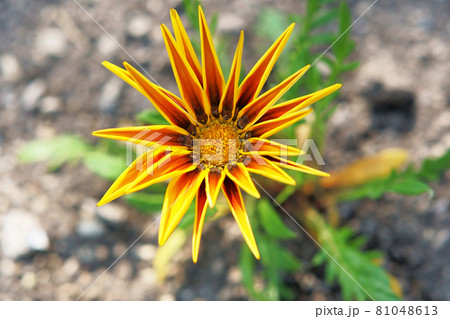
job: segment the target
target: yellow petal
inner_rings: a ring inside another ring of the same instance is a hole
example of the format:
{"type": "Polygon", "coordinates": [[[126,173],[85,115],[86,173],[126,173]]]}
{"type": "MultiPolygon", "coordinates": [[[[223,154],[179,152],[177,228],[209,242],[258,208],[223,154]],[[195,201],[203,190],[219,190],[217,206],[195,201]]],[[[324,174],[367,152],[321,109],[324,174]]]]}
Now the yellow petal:
{"type": "Polygon", "coordinates": [[[138,91],[142,94],[145,95],[145,93],[138,83],[136,83],[128,71],[121,68],[107,61],[105,61],[101,63],[109,70],[117,76],[119,77],[138,91]]]}
{"type": "Polygon", "coordinates": [[[154,144],[158,144],[162,146],[175,146],[186,147],[187,140],[190,138],[188,132],[180,127],[167,125],[152,125],[148,126],[127,127],[119,128],[114,128],[99,130],[92,133],[95,136],[129,142],[145,146],[150,146],[154,144]]]}
{"type": "Polygon", "coordinates": [[[177,176],[193,170],[197,167],[193,165],[192,160],[189,155],[190,151],[179,153],[177,151],[167,155],[162,159],[155,166],[150,169],[141,168],[141,171],[136,178],[128,187],[125,192],[128,194],[138,191],[160,182],[177,176]]]}
{"type": "Polygon", "coordinates": [[[244,155],[249,155],[253,153],[256,153],[260,155],[265,155],[286,156],[296,156],[305,152],[295,147],[289,146],[275,142],[270,140],[259,138],[251,138],[246,141],[245,147],[246,151],[242,153],[246,154],[244,155]]]}
{"type": "Polygon", "coordinates": [[[132,184],[141,173],[148,171],[153,170],[154,166],[158,164],[161,160],[170,153],[161,148],[157,148],[156,150],[150,150],[137,158],[116,180],[108,190],[103,197],[96,206],[101,206],[125,194],[130,184],[132,184]]]}
{"type": "Polygon", "coordinates": [[[208,100],[197,77],[185,57],[179,52],[179,48],[172,36],[165,25],[161,25],[162,32],[173,70],[182,98],[186,101],[190,108],[195,114],[199,122],[206,123],[207,117],[210,113],[210,105],[208,100]]]}
{"type": "Polygon", "coordinates": [[[240,94],[236,105],[239,111],[241,109],[251,102],[254,98],[258,96],[264,85],[275,63],[283,49],[295,25],[294,23],[287,28],[254,66],[243,81],[239,88],[240,94]]]}
{"type": "Polygon", "coordinates": [[[171,180],[167,188],[163,206],[158,239],[160,245],[164,244],[185,214],[204,179],[206,175],[206,170],[198,171],[200,170],[194,170],[178,176],[171,180]]]}
{"type": "Polygon", "coordinates": [[[207,205],[207,199],[205,187],[205,181],[203,181],[198,191],[196,198],[196,209],[194,222],[192,244],[192,254],[193,262],[196,263],[198,259],[199,248],[200,246],[201,235],[206,213],[207,205]]]}
{"type": "Polygon", "coordinates": [[[224,119],[227,120],[233,118],[235,110],[235,107],[238,96],[238,89],[241,66],[242,55],[244,39],[244,33],[245,32],[241,31],[239,40],[234,57],[231,68],[230,74],[226,86],[222,95],[222,98],[219,107],[219,111],[224,119]]]}
{"type": "Polygon", "coordinates": [[[145,95],[165,118],[169,123],[186,129],[196,123],[195,118],[179,105],[177,100],[171,97],[166,91],[150,81],[146,78],[132,66],[124,61],[124,65],[134,79],[141,87],[145,91],[145,95]]]}
{"type": "Polygon", "coordinates": [[[334,85],[310,94],[287,101],[273,106],[267,110],[265,114],[259,119],[257,123],[278,118],[291,113],[296,112],[304,108],[309,106],[314,103],[339,89],[343,85],[339,84],[334,84],[334,85]]]}
{"type": "Polygon", "coordinates": [[[260,260],[260,255],[255,240],[250,223],[244,204],[240,190],[234,182],[228,178],[226,178],[222,187],[223,192],[229,204],[232,213],[241,231],[248,246],[256,258],[260,260]]]}
{"type": "Polygon", "coordinates": [[[311,108],[306,110],[301,110],[276,119],[270,120],[253,125],[253,126],[248,130],[252,132],[252,136],[262,138],[266,138],[276,133],[298,121],[302,119],[313,111],[311,108]]]}
{"type": "Polygon", "coordinates": [[[295,180],[285,172],[270,161],[260,156],[256,156],[252,153],[252,157],[249,157],[243,162],[249,172],[261,175],[268,178],[290,185],[296,185],[295,180]]]}
{"type": "Polygon", "coordinates": [[[211,208],[214,207],[215,203],[221,187],[226,175],[223,171],[218,172],[214,170],[210,170],[208,174],[205,179],[206,185],[206,192],[209,205],[211,208]]]}
{"type": "Polygon", "coordinates": [[[293,161],[278,157],[279,156],[266,156],[267,159],[280,166],[286,168],[302,172],[313,175],[328,177],[331,175],[329,174],[321,171],[302,164],[297,163],[293,161]]]}
{"type": "Polygon", "coordinates": [[[237,119],[237,126],[242,129],[246,130],[258,120],[290,87],[295,84],[296,81],[311,67],[307,65],[286,79],[276,86],[266,92],[259,97],[254,100],[242,109],[239,113],[237,119]]]}
{"type": "Polygon", "coordinates": [[[196,55],[193,47],[185,29],[177,12],[174,8],[170,10],[171,19],[174,31],[177,44],[180,46],[181,50],[184,54],[184,56],[189,64],[196,75],[199,82],[202,83],[202,73],[200,63],[196,55]]]}
{"type": "Polygon", "coordinates": [[[224,79],[222,71],[212,39],[204,14],[200,6],[198,6],[201,45],[202,65],[203,87],[211,104],[211,111],[214,116],[218,117],[218,109],[222,94],[224,85],[224,79]]]}
{"type": "Polygon", "coordinates": [[[227,167],[225,168],[225,172],[228,177],[229,178],[249,194],[257,198],[260,198],[260,195],[253,182],[245,166],[241,163],[237,163],[237,166],[227,167]]]}

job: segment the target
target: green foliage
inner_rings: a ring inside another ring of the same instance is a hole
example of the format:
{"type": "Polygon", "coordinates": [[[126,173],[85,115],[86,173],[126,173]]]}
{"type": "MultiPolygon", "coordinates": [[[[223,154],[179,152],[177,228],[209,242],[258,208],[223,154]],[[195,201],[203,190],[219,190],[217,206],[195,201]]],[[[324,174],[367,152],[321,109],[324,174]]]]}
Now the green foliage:
{"type": "Polygon", "coordinates": [[[444,172],[450,169],[450,148],[442,156],[435,159],[427,158],[423,163],[421,168],[417,174],[422,180],[427,181],[436,181],[440,177],[441,177],[444,172]]]}
{"type": "Polygon", "coordinates": [[[317,233],[318,240],[323,248],[317,252],[312,260],[312,264],[316,266],[325,265],[325,278],[328,284],[339,283],[344,300],[371,300],[372,298],[378,301],[399,300],[399,297],[392,291],[390,283],[389,276],[384,269],[376,264],[381,257],[381,253],[377,251],[361,251],[361,247],[365,244],[365,239],[362,237],[356,237],[353,231],[347,227],[336,229],[327,224],[323,221],[317,229],[317,233]],[[334,260],[329,256],[333,256],[334,260]]]}
{"type": "Polygon", "coordinates": [[[136,119],[139,121],[149,125],[167,125],[169,124],[165,118],[156,110],[152,109],[148,109],[150,110],[145,110],[137,114],[136,119]]]}
{"type": "Polygon", "coordinates": [[[184,10],[189,22],[189,25],[196,30],[200,29],[199,28],[198,10],[198,6],[201,5],[201,1],[197,0],[184,0],[182,1],[184,10]]]}
{"type": "Polygon", "coordinates": [[[84,165],[90,170],[105,179],[110,180],[114,180],[124,171],[126,167],[125,162],[123,157],[109,154],[99,151],[92,151],[85,154],[84,159],[84,165]]]}
{"type": "MultiPolygon", "coordinates": [[[[96,150],[88,143],[79,137],[71,135],[64,135],[45,140],[36,140],[29,142],[23,146],[18,155],[21,163],[47,162],[48,170],[53,171],[60,168],[63,164],[83,161],[84,165],[93,172],[106,179],[113,180],[119,176],[122,171],[126,168],[123,156],[118,155],[105,152],[105,145],[102,145],[96,150]]],[[[110,148],[111,151],[117,152],[117,148],[110,148]]]]}
{"type": "MultiPolygon", "coordinates": [[[[355,43],[350,37],[351,13],[346,1],[308,0],[306,4],[306,11],[302,15],[294,13],[285,14],[273,9],[263,9],[259,17],[256,30],[258,35],[272,42],[282,33],[289,23],[293,22],[297,23],[290,40],[275,66],[274,71],[274,82],[278,83],[307,64],[312,64],[305,77],[307,81],[300,80],[285,94],[284,98],[289,99],[295,98],[303,94],[311,93],[338,82],[342,74],[358,68],[358,62],[348,60],[355,47],[355,43]],[[323,68],[318,69],[321,63],[323,68]]],[[[315,113],[315,121],[312,127],[311,136],[320,149],[324,149],[325,125],[334,111],[336,106],[329,103],[336,97],[335,93],[315,103],[314,107],[315,113]]],[[[295,138],[295,128],[285,129],[284,134],[290,138],[295,138]]]]}
{"type": "Polygon", "coordinates": [[[252,254],[245,244],[242,248],[239,263],[243,277],[243,283],[253,298],[259,300],[269,300],[292,299],[292,293],[283,282],[283,274],[291,272],[298,272],[301,268],[301,262],[283,246],[281,240],[295,238],[296,234],[286,227],[277,212],[266,198],[263,198],[258,201],[256,212],[252,211],[250,207],[254,207],[254,205],[247,205],[256,241],[257,241],[261,257],[261,262],[258,267],[252,254]],[[261,291],[255,289],[255,281],[259,276],[264,282],[264,289],[261,291]]]}
{"type": "Polygon", "coordinates": [[[291,239],[296,237],[295,233],[285,226],[281,218],[276,210],[275,211],[270,202],[266,199],[260,199],[262,200],[258,203],[258,207],[260,214],[261,225],[267,233],[269,235],[274,238],[283,239],[291,239]]]}
{"type": "Polygon", "coordinates": [[[65,162],[75,162],[82,159],[90,150],[92,146],[89,145],[79,137],[71,135],[63,135],[47,140],[35,140],[28,143],[22,147],[18,154],[19,160],[23,163],[27,163],[47,161],[49,170],[53,171],[59,169],[65,162]]]}
{"type": "Polygon", "coordinates": [[[164,200],[164,193],[151,193],[143,191],[144,192],[139,192],[126,195],[125,198],[126,202],[141,212],[149,214],[157,213],[161,211],[162,204],[164,200]]]}
{"type": "Polygon", "coordinates": [[[342,201],[350,201],[365,198],[378,199],[385,193],[390,192],[412,196],[427,193],[433,194],[432,188],[425,182],[436,181],[446,170],[450,169],[450,149],[440,157],[434,159],[430,158],[424,160],[420,169],[416,170],[411,166],[404,171],[400,172],[394,171],[386,178],[373,181],[353,189],[343,191],[338,197],[342,201]]]}
{"type": "MultiPolygon", "coordinates": [[[[224,77],[227,78],[229,74],[229,72],[231,65],[231,60],[229,56],[229,45],[230,41],[223,37],[216,36],[218,22],[220,18],[217,13],[213,13],[208,24],[210,31],[218,57],[219,61],[221,65],[224,77]]],[[[199,28],[198,6],[202,4],[200,0],[183,0],[183,7],[188,20],[191,27],[195,33],[196,37],[190,37],[193,46],[199,58],[201,56],[199,28]]],[[[204,9],[204,6],[201,7],[204,9]]]]}

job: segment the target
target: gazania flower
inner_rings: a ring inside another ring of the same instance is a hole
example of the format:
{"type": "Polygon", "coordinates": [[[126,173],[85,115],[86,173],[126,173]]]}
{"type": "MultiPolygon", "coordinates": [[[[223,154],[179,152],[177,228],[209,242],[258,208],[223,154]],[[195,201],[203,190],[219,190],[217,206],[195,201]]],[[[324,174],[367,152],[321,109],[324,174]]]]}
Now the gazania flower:
{"type": "Polygon", "coordinates": [[[172,9],[171,16],[175,38],[165,25],[160,26],[180,93],[181,98],[151,82],[125,61],[123,69],[105,61],[104,66],[148,98],[154,106],[170,124],[107,129],[94,132],[96,136],[131,142],[152,147],[132,163],[113,184],[97,205],[103,205],[123,195],[141,190],[153,184],[170,179],[163,204],[159,233],[159,244],[163,245],[180,221],[195,197],[195,219],[193,227],[193,262],[197,261],[201,236],[207,205],[213,207],[221,188],[229,204],[232,213],[249,247],[256,258],[260,257],[244,204],[241,189],[254,197],[261,197],[249,173],[255,173],[292,186],[296,182],[280,168],[285,168],[322,176],[327,174],[279,156],[300,155],[301,150],[266,139],[284,128],[302,119],[313,110],[305,108],[339,88],[339,83],[314,93],[281,103],[276,104],[279,99],[307,70],[309,66],[304,67],[265,93],[260,93],[295,24],[286,29],[255,65],[241,83],[239,83],[244,35],[241,31],[228,79],[225,80],[203,12],[199,6],[199,20],[201,40],[201,64],[176,11],[172,9]]]}

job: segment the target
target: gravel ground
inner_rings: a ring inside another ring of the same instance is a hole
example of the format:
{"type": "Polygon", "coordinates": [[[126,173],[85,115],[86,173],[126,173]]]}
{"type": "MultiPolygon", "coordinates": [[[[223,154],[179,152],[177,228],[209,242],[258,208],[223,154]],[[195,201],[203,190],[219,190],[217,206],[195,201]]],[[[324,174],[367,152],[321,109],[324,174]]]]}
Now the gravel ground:
{"type": "MultiPolygon", "coordinates": [[[[242,239],[237,226],[230,216],[206,225],[198,265],[191,263],[189,240],[171,262],[165,282],[159,281],[152,263],[157,247],[157,224],[153,227],[107,272],[108,268],[144,230],[154,223],[155,217],[141,215],[119,200],[100,209],[94,206],[109,184],[81,166],[66,166],[50,174],[44,164],[20,165],[16,159],[17,150],[31,139],[47,138],[64,133],[75,133],[95,143],[89,132],[96,129],[130,124],[135,114],[149,106],[147,100],[116,78],[99,63],[105,59],[117,64],[131,58],[73,1],[45,1],[5,0],[0,3],[0,67],[1,74],[0,112],[0,300],[75,300],[100,276],[81,298],[89,300],[247,300],[237,263],[238,253],[242,239]]],[[[403,147],[411,151],[412,162],[417,163],[428,156],[439,156],[450,146],[449,67],[449,1],[399,1],[380,1],[354,25],[353,34],[357,42],[355,58],[361,61],[361,67],[344,79],[340,107],[331,121],[325,159],[328,171],[363,155],[372,154],[387,147],[403,147]]],[[[432,185],[436,194],[432,199],[425,195],[411,198],[389,195],[378,201],[362,201],[341,206],[342,218],[356,230],[369,238],[369,248],[382,249],[387,257],[386,266],[400,281],[407,300],[450,300],[450,238],[449,199],[450,173],[441,179],[432,185]]],[[[97,1],[79,2],[164,88],[177,92],[160,32],[159,23],[170,24],[169,11],[171,7],[182,9],[180,1],[97,1]]],[[[205,1],[205,13],[220,12],[219,31],[236,43],[239,29],[251,29],[261,7],[270,5],[285,11],[302,11],[301,1],[287,0],[273,4],[269,1],[205,1]]],[[[299,300],[340,300],[338,289],[325,285],[321,273],[305,263],[304,271],[286,280],[297,288],[299,300]]],[[[301,236],[294,250],[308,261],[315,249],[305,236],[301,236]]],[[[257,60],[255,39],[247,31],[246,66],[257,60]]],[[[353,16],[358,16],[372,3],[368,1],[351,1],[353,16]]]]}

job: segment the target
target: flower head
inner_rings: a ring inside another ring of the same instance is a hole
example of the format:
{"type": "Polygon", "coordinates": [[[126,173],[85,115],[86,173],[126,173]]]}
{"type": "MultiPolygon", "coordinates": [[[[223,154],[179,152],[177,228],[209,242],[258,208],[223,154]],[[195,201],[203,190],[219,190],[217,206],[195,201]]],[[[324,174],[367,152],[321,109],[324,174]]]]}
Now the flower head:
{"type": "Polygon", "coordinates": [[[213,207],[221,188],[245,240],[255,257],[259,259],[259,254],[240,189],[255,197],[261,197],[249,173],[258,174],[286,184],[295,184],[294,180],[280,168],[286,168],[317,175],[326,176],[328,174],[280,157],[280,155],[299,155],[302,150],[271,141],[267,138],[308,115],[312,110],[308,106],[338,89],[340,84],[285,102],[276,104],[279,99],[307,70],[309,66],[304,67],[265,93],[260,93],[295,24],[286,29],[255,65],[241,83],[239,83],[244,35],[242,30],[227,81],[225,81],[203,11],[199,6],[199,20],[201,40],[201,64],[176,11],[172,8],[171,15],[175,38],[164,25],[160,26],[179,89],[181,98],[151,82],[129,64],[124,62],[125,70],[108,62],[102,64],[149,99],[154,106],[170,124],[108,129],[93,132],[97,136],[131,142],[152,147],[132,163],[113,184],[98,204],[103,205],[123,195],[141,190],[153,184],[170,179],[163,204],[158,243],[162,246],[176,227],[195,198],[195,217],[193,235],[193,261],[197,261],[200,241],[207,205],[213,207]]]}

